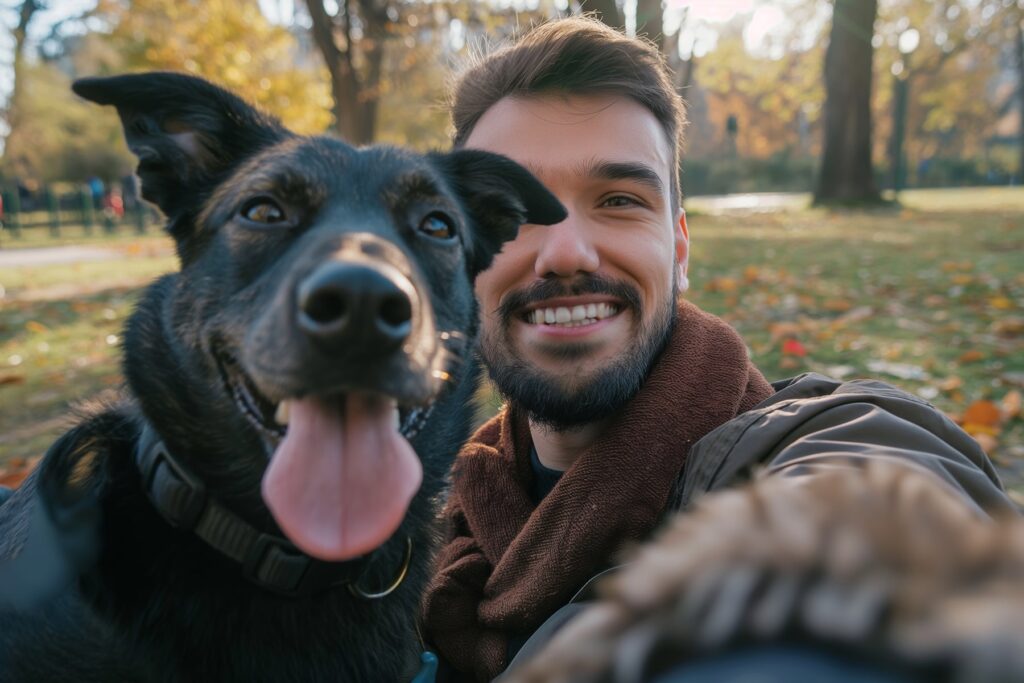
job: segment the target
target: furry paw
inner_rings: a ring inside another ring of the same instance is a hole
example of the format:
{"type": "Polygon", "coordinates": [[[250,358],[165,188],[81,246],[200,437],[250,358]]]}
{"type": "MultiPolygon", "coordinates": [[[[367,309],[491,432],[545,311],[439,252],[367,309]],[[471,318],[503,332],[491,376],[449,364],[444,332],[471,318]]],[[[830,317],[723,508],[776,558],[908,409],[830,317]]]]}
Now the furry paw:
{"type": "Polygon", "coordinates": [[[560,632],[538,657],[511,676],[512,681],[643,681],[686,659],[754,643],[793,642],[825,647],[916,673],[941,672],[942,680],[980,682],[1024,679],[1024,521],[1016,518],[996,521],[981,517],[935,476],[898,464],[879,462],[863,468],[798,477],[767,477],[745,487],[707,496],[692,511],[676,517],[655,541],[640,548],[632,562],[602,586],[602,601],[560,632]]]}

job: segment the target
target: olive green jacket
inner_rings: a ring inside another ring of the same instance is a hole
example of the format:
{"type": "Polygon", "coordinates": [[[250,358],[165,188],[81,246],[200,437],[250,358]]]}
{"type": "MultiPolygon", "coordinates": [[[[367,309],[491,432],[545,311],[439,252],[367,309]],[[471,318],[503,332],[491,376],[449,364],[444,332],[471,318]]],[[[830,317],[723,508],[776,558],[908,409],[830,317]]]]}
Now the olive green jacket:
{"type": "Polygon", "coordinates": [[[990,460],[972,437],[928,402],[882,382],[871,380],[838,381],[813,373],[774,383],[775,395],[702,437],[691,449],[666,511],[687,509],[699,495],[734,485],[754,477],[803,475],[829,468],[856,466],[866,460],[884,458],[932,472],[963,495],[966,503],[991,515],[1017,510],[1007,496],[990,460]]]}

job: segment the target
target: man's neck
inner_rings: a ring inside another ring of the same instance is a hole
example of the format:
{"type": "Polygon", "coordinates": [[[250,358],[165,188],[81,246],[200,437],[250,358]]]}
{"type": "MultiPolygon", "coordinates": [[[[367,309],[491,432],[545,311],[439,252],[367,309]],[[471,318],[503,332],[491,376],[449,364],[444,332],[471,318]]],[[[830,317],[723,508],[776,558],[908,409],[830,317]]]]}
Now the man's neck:
{"type": "Polygon", "coordinates": [[[546,426],[540,425],[531,420],[530,428],[534,446],[541,464],[550,469],[564,471],[568,470],[579,456],[589,448],[605,429],[607,422],[602,420],[564,431],[556,431],[546,426]]]}

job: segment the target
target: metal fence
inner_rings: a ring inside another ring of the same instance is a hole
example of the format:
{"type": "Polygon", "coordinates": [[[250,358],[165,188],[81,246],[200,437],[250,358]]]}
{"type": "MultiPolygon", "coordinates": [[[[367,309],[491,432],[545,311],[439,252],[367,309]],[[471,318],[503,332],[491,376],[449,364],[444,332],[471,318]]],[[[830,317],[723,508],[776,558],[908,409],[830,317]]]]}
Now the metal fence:
{"type": "Polygon", "coordinates": [[[88,236],[97,231],[113,234],[125,230],[132,230],[139,234],[145,234],[150,226],[160,221],[159,213],[132,193],[121,193],[115,188],[98,193],[88,183],[80,186],[49,186],[30,192],[21,187],[0,187],[0,218],[4,231],[16,240],[22,236],[24,231],[47,229],[52,238],[61,238],[63,230],[75,227],[88,236]]]}

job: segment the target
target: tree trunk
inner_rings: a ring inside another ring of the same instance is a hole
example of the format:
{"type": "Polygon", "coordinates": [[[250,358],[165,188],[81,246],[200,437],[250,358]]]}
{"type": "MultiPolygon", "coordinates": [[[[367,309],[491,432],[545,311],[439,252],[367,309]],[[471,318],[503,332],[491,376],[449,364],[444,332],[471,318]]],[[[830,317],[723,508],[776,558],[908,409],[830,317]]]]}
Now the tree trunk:
{"type": "Polygon", "coordinates": [[[636,36],[645,36],[661,48],[664,42],[663,11],[662,0],[636,0],[636,36]]]}
{"type": "Polygon", "coordinates": [[[871,158],[871,93],[873,49],[872,45],[873,27],[877,12],[877,0],[835,0],[830,40],[825,57],[825,82],[826,90],[824,150],[815,195],[815,203],[875,203],[881,200],[874,179],[871,158]]]}
{"type": "Polygon", "coordinates": [[[1024,183],[1024,12],[1018,12],[1016,19],[1016,43],[1015,48],[1018,73],[1018,100],[1019,124],[1018,134],[1019,150],[1018,181],[1024,183]]]}
{"type": "Polygon", "coordinates": [[[350,0],[340,3],[337,18],[327,14],[323,0],[305,0],[311,20],[311,30],[314,41],[324,60],[331,78],[331,88],[336,131],[343,139],[352,144],[366,144],[372,142],[375,134],[376,113],[383,43],[377,36],[383,34],[372,18],[361,17],[364,21],[364,35],[375,37],[368,42],[365,58],[368,65],[366,76],[361,75],[354,65],[354,53],[357,47],[350,30],[352,14],[350,0]],[[336,35],[339,30],[344,38],[339,42],[336,35]]]}
{"type": "Polygon", "coordinates": [[[23,76],[25,58],[24,54],[28,27],[35,13],[43,7],[38,0],[24,0],[19,9],[19,21],[13,32],[15,43],[13,62],[14,80],[7,107],[6,117],[9,130],[13,131],[17,124],[17,119],[19,115],[18,106],[21,93],[24,89],[23,76]]]}
{"type": "Polygon", "coordinates": [[[616,0],[581,0],[580,4],[582,11],[593,13],[604,23],[615,28],[622,28],[624,25],[624,19],[622,14],[617,7],[616,0]]]}

